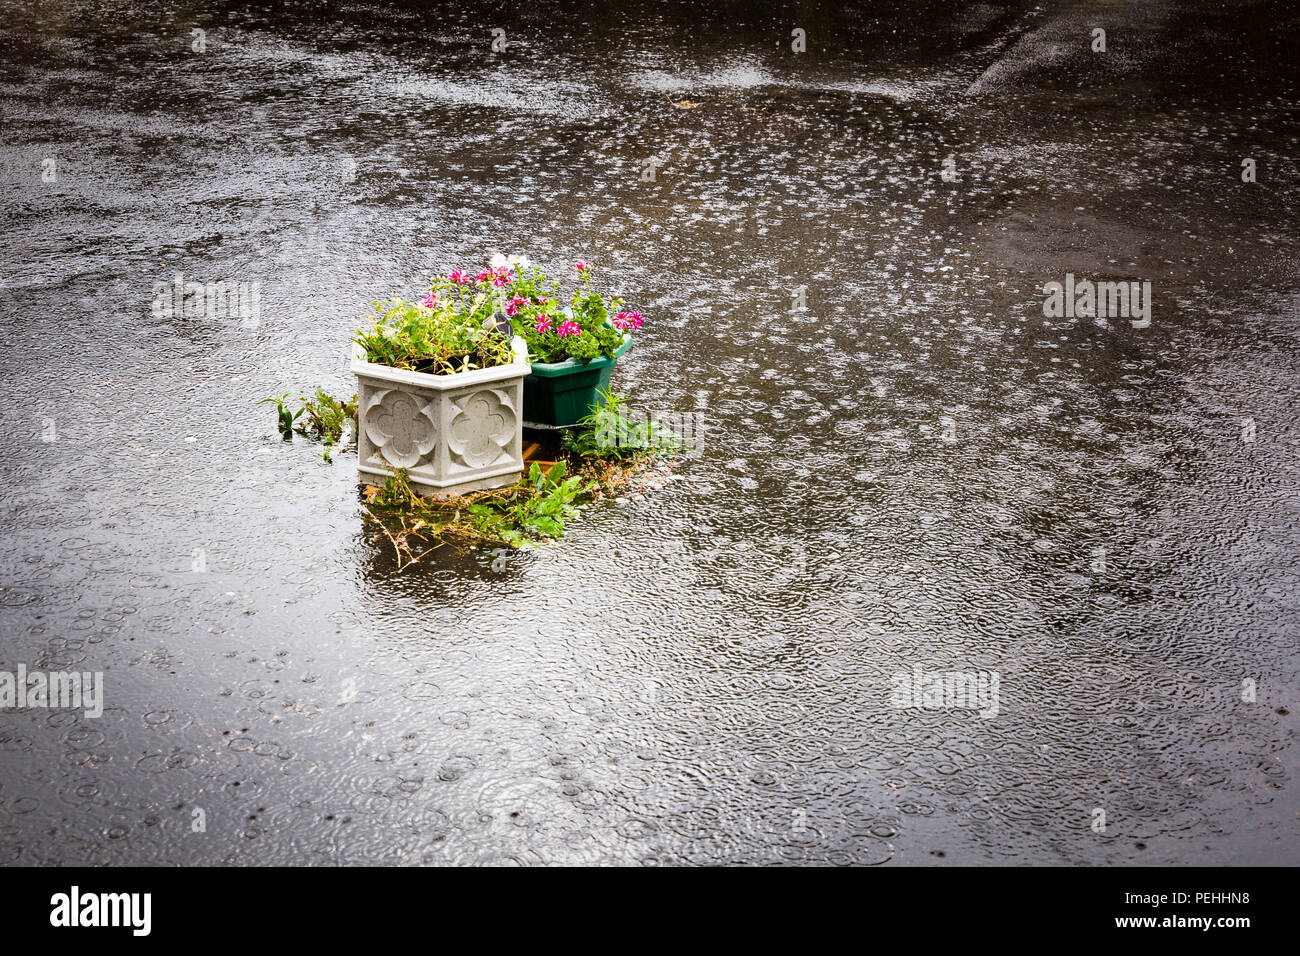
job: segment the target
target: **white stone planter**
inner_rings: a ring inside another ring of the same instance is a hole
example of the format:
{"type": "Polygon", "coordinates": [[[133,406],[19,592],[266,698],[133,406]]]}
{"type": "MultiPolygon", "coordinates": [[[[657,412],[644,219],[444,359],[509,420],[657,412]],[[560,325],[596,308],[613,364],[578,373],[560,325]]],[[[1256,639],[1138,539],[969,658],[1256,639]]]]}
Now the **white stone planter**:
{"type": "Polygon", "coordinates": [[[450,493],[501,487],[515,483],[522,471],[522,380],[530,372],[525,342],[516,336],[513,341],[515,361],[508,365],[447,375],[427,374],[370,363],[359,345],[355,347],[351,368],[358,378],[358,443],[359,471],[362,479],[379,485],[396,468],[406,468],[412,488],[422,495],[450,493]]]}

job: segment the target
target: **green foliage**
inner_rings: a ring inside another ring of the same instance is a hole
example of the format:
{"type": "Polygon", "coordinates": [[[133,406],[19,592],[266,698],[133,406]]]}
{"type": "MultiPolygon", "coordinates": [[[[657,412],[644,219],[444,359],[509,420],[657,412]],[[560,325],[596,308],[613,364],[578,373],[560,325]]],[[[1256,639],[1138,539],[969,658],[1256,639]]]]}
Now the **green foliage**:
{"type": "Polygon", "coordinates": [[[318,386],[310,396],[301,396],[302,410],[307,415],[306,424],[302,430],[307,436],[321,441],[328,445],[334,445],[342,438],[345,430],[350,424],[355,427],[357,411],[357,398],[355,393],[350,401],[345,402],[327,393],[318,386]]]}
{"type": "Polygon", "coordinates": [[[278,428],[284,441],[292,440],[296,420],[304,413],[304,409],[300,408],[295,412],[291,412],[286,403],[289,398],[289,393],[265,398],[255,404],[275,403],[277,411],[278,428]]]}
{"type": "Polygon", "coordinates": [[[676,433],[656,422],[634,420],[626,414],[626,400],[624,396],[608,391],[601,391],[602,404],[578,422],[578,428],[566,432],[563,439],[563,449],[584,459],[625,461],[658,454],[667,455],[677,452],[685,447],[676,433]]]}
{"type": "Polygon", "coordinates": [[[475,529],[486,538],[498,540],[517,548],[541,537],[557,538],[563,534],[566,520],[576,513],[575,499],[590,488],[579,475],[565,477],[566,464],[558,461],[544,475],[535,461],[523,483],[525,493],[514,496],[511,500],[471,505],[469,509],[475,529]]]}
{"type": "Polygon", "coordinates": [[[346,401],[330,395],[318,386],[310,396],[305,395],[298,397],[299,407],[295,412],[288,406],[289,393],[263,399],[256,404],[275,403],[277,410],[277,426],[284,440],[291,440],[295,433],[307,438],[321,442],[324,446],[322,457],[327,462],[332,462],[331,450],[343,437],[348,427],[355,434],[357,418],[357,395],[346,401]],[[304,422],[297,421],[306,414],[304,422]]]}
{"type": "Polygon", "coordinates": [[[515,357],[508,338],[482,326],[494,312],[491,294],[482,292],[468,302],[439,297],[433,307],[412,303],[399,298],[371,304],[375,311],[369,327],[358,330],[353,340],[360,344],[369,362],[397,368],[433,374],[446,374],[509,364],[515,357]]]}
{"type": "Polygon", "coordinates": [[[406,469],[396,469],[372,498],[370,513],[385,529],[398,552],[399,560],[410,552],[410,538],[457,539],[478,543],[526,547],[538,540],[562,536],[566,521],[576,513],[576,501],[591,491],[591,482],[580,475],[565,476],[566,464],[559,461],[543,474],[538,463],[533,463],[527,476],[512,488],[440,498],[420,496],[412,489],[406,469]]]}
{"type": "Polygon", "coordinates": [[[422,504],[422,500],[410,485],[408,471],[404,468],[396,468],[393,473],[387,476],[384,486],[377,493],[371,502],[376,506],[382,508],[411,508],[422,504]]]}
{"type": "MultiPolygon", "coordinates": [[[[585,328],[598,328],[603,326],[610,318],[609,310],[602,296],[594,292],[580,290],[573,295],[572,306],[575,319],[585,328]]],[[[614,302],[621,304],[621,300],[613,299],[614,302]]]]}

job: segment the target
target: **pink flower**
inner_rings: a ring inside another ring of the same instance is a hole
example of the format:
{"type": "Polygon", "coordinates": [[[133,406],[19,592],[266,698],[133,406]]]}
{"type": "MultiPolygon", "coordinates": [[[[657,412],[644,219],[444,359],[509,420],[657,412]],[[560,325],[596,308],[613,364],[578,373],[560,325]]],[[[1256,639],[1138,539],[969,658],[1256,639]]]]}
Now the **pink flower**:
{"type": "Polygon", "coordinates": [[[575,270],[579,272],[583,272],[589,270],[590,266],[584,260],[580,260],[576,262],[575,261],[574,266],[575,270]]]}
{"type": "Polygon", "coordinates": [[[469,276],[461,269],[457,269],[448,274],[447,279],[451,282],[458,285],[468,283],[470,280],[469,276]]]}
{"type": "Polygon", "coordinates": [[[426,308],[433,308],[436,304],[438,297],[437,292],[431,291],[421,300],[421,304],[426,308]]]}
{"type": "Polygon", "coordinates": [[[570,319],[565,321],[556,331],[560,337],[575,336],[579,335],[581,331],[581,327],[570,319]]]}
{"type": "Polygon", "coordinates": [[[634,330],[641,328],[643,322],[641,313],[638,311],[631,311],[624,314],[634,330]]]}
{"type": "Polygon", "coordinates": [[[500,287],[509,284],[511,280],[510,271],[507,267],[501,267],[490,274],[493,287],[500,287]]]}
{"type": "Polygon", "coordinates": [[[612,321],[613,328],[623,331],[627,330],[631,328],[631,323],[628,318],[628,313],[620,312],[615,315],[612,321]]]}
{"type": "Polygon", "coordinates": [[[529,300],[523,297],[515,296],[508,303],[505,311],[508,316],[514,316],[519,310],[519,306],[529,304],[529,300]]]}
{"type": "Polygon", "coordinates": [[[542,315],[538,319],[536,325],[536,330],[538,334],[545,334],[551,331],[552,321],[550,317],[542,315]]]}
{"type": "Polygon", "coordinates": [[[494,275],[491,270],[484,270],[475,277],[474,281],[478,284],[483,284],[490,280],[494,275]]]}

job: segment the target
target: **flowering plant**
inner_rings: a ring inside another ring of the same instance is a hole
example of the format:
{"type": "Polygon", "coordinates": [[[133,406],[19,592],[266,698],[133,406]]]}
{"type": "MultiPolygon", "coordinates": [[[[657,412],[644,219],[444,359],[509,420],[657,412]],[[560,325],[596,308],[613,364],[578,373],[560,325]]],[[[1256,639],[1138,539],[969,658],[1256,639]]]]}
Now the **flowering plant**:
{"type": "Polygon", "coordinates": [[[505,331],[497,317],[504,313],[514,333],[526,342],[531,362],[551,363],[574,359],[585,362],[603,356],[613,357],[627,333],[642,326],[640,311],[622,311],[623,301],[615,295],[604,295],[592,288],[589,265],[581,260],[573,265],[579,282],[565,307],[559,303],[560,282],[550,280],[524,257],[497,255],[486,268],[473,275],[459,268],[431,280],[429,292],[415,304],[399,298],[372,305],[376,313],[369,328],[360,330],[355,337],[373,363],[440,374],[510,363],[513,359],[508,335],[496,335],[493,330],[505,331]]]}
{"type": "Polygon", "coordinates": [[[623,342],[624,333],[642,326],[641,312],[621,310],[624,302],[615,295],[603,295],[591,287],[590,266],[581,260],[574,265],[579,287],[573,291],[566,306],[561,306],[559,281],[550,280],[524,257],[495,255],[488,268],[472,276],[459,268],[431,282],[431,294],[478,319],[487,320],[499,311],[508,318],[515,334],[525,339],[531,361],[546,363],[561,362],[571,358],[586,362],[604,355],[611,357],[623,342]]]}
{"type": "Polygon", "coordinates": [[[570,296],[568,307],[561,308],[556,301],[560,282],[547,279],[536,266],[527,271],[526,262],[520,269],[510,291],[510,315],[516,334],[525,339],[532,360],[547,363],[576,359],[584,362],[603,356],[611,357],[622,344],[625,333],[642,326],[641,312],[622,311],[623,301],[615,295],[603,295],[592,287],[590,265],[580,260],[573,265],[580,285],[570,296]]]}

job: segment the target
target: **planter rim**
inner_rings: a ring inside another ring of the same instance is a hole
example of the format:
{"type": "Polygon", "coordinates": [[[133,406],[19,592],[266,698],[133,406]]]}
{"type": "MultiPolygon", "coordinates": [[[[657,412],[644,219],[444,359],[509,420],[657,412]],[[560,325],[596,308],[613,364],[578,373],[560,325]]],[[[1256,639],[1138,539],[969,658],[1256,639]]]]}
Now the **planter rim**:
{"type": "Polygon", "coordinates": [[[624,332],[622,344],[615,350],[613,357],[605,356],[584,362],[580,360],[572,358],[556,363],[531,363],[532,373],[543,377],[550,377],[569,374],[575,371],[593,369],[598,370],[612,365],[632,347],[632,336],[630,332],[624,332]]]}
{"type": "Polygon", "coordinates": [[[526,344],[522,338],[515,336],[512,341],[512,348],[516,358],[509,364],[449,374],[433,374],[395,368],[367,361],[361,345],[354,342],[351,371],[356,374],[393,383],[442,390],[456,389],[465,386],[530,375],[526,344]]]}

